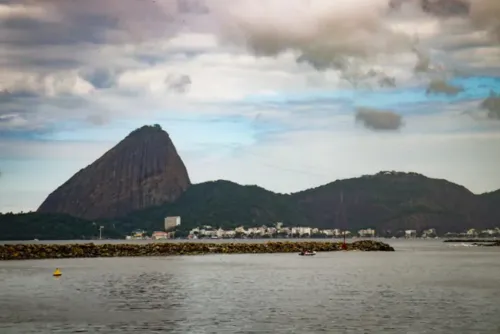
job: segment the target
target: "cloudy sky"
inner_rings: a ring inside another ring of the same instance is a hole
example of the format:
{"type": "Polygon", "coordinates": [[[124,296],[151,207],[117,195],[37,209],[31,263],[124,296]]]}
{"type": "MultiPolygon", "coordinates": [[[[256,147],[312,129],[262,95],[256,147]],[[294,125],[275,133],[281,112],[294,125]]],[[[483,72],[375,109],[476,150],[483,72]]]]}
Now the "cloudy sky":
{"type": "Polygon", "coordinates": [[[492,0],[75,0],[0,1],[0,212],[35,210],[48,194],[79,170],[92,162],[136,127],[157,123],[169,132],[195,183],[216,179],[227,179],[244,184],[257,184],[274,191],[291,192],[345,178],[387,170],[412,171],[462,184],[476,193],[500,189],[500,1],[492,0]]]}

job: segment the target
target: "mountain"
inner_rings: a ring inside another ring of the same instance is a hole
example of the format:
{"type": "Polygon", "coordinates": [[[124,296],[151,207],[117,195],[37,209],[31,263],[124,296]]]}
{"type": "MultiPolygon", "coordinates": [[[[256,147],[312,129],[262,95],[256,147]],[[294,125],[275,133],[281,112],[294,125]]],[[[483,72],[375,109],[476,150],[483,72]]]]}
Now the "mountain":
{"type": "Polygon", "coordinates": [[[480,195],[481,201],[482,206],[480,211],[482,215],[483,220],[487,222],[490,225],[500,225],[500,190],[495,191],[487,193],[480,195]]]}
{"type": "Polygon", "coordinates": [[[471,225],[483,226],[482,222],[477,220],[472,214],[477,207],[479,200],[476,196],[464,187],[444,180],[429,178],[423,175],[415,173],[387,172],[381,172],[377,174],[337,181],[320,187],[293,194],[294,199],[306,214],[309,221],[314,221],[316,226],[321,227],[334,226],[340,228],[358,229],[370,227],[375,228],[379,231],[395,231],[405,229],[414,229],[421,230],[429,228],[435,228],[439,231],[451,231],[460,230],[471,225]],[[342,193],[343,207],[340,199],[342,193]],[[341,218],[343,212],[346,218],[341,218]]]}
{"type": "MultiPolygon", "coordinates": [[[[105,227],[106,233],[122,235],[136,228],[143,228],[151,232],[162,229],[165,216],[182,216],[181,230],[185,232],[191,228],[202,225],[226,228],[233,228],[241,225],[248,226],[270,225],[280,221],[289,226],[308,226],[322,228],[340,228],[354,231],[365,228],[373,228],[383,235],[396,235],[406,229],[415,229],[419,231],[429,228],[435,228],[439,234],[447,232],[461,232],[472,227],[481,229],[500,225],[500,191],[479,195],[475,195],[464,187],[442,179],[433,179],[417,173],[385,172],[337,181],[315,188],[291,194],[278,194],[257,186],[244,186],[228,181],[220,180],[191,185],[187,171],[167,133],[157,125],[143,127],[134,131],[95,162],[79,172],[52,193],[39,208],[38,213],[66,214],[70,216],[45,216],[48,221],[56,221],[64,235],[69,235],[67,224],[75,224],[71,215],[87,221],[77,223],[85,227],[94,220],[105,227]]],[[[20,219],[29,227],[32,221],[40,221],[36,215],[20,219]]],[[[95,232],[96,228],[94,223],[90,228],[95,232]]],[[[15,217],[9,217],[9,221],[15,221],[15,217]]]]}
{"type": "Polygon", "coordinates": [[[91,220],[105,218],[122,216],[133,211],[161,204],[174,202],[191,184],[186,168],[168,134],[158,125],[142,127],[134,131],[92,164],[81,170],[48,196],[38,209],[38,213],[62,213],[77,217],[91,220]]]}
{"type": "Polygon", "coordinates": [[[210,225],[215,227],[232,228],[239,226],[252,226],[269,225],[281,221],[290,226],[308,226],[322,228],[340,228],[354,231],[364,228],[374,228],[383,235],[397,235],[399,230],[412,229],[420,231],[429,228],[435,228],[439,234],[450,232],[461,232],[471,227],[486,228],[498,225],[498,221],[493,217],[487,218],[489,213],[487,207],[495,208],[500,207],[500,196],[486,196],[492,201],[487,203],[482,195],[475,195],[465,188],[445,180],[429,178],[416,173],[382,172],[378,174],[336,181],[323,186],[288,195],[273,193],[257,186],[243,186],[232,182],[219,180],[193,185],[174,203],[145,209],[112,221],[123,230],[142,228],[151,231],[162,228],[164,217],[179,215],[183,218],[181,229],[186,230],[202,225],[210,225]]]}
{"type": "Polygon", "coordinates": [[[414,229],[421,231],[427,228],[436,228],[439,235],[448,232],[462,232],[470,227],[481,229],[498,226],[500,221],[500,191],[475,195],[463,187],[444,180],[430,178],[414,173],[382,172],[378,174],[336,181],[323,186],[291,194],[278,194],[254,185],[246,186],[223,180],[206,182],[190,186],[175,202],[158,205],[135,211],[117,218],[99,219],[96,223],[62,214],[29,213],[0,215],[0,236],[4,239],[66,239],[95,237],[99,234],[98,226],[104,226],[103,237],[122,237],[138,227],[150,232],[163,229],[164,217],[179,215],[183,218],[179,235],[184,235],[192,228],[203,225],[226,228],[232,228],[242,225],[247,227],[273,224],[280,221],[289,226],[307,226],[323,228],[339,228],[353,231],[370,227],[376,229],[380,235],[399,235],[403,229],[414,229]]]}

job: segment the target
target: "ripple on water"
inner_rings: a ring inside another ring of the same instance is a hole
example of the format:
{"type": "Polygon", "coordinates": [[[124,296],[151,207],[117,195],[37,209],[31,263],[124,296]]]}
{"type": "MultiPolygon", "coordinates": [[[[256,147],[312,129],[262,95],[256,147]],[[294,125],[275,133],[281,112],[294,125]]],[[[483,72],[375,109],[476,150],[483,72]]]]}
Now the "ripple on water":
{"type": "Polygon", "coordinates": [[[321,253],[312,259],[289,254],[244,255],[219,255],[165,258],[84,259],[35,261],[16,261],[0,263],[0,333],[254,333],[474,333],[499,333],[500,289],[495,279],[499,276],[498,252],[487,251],[459,252],[445,248],[438,251],[421,250],[417,247],[411,251],[388,253],[321,253]],[[62,268],[64,276],[56,280],[50,275],[55,265],[62,268]]]}

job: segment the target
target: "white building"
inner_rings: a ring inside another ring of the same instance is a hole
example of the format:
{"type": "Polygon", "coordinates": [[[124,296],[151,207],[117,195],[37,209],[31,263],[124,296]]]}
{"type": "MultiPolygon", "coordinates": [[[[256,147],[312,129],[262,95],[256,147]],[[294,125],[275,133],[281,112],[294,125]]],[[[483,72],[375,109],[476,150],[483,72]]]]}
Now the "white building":
{"type": "Polygon", "coordinates": [[[433,228],[429,228],[431,229],[424,230],[422,233],[422,237],[425,238],[429,237],[433,237],[437,235],[436,232],[437,231],[433,228]]]}
{"type": "Polygon", "coordinates": [[[333,235],[337,237],[343,235],[343,232],[339,229],[334,229],[333,231],[333,235]]]}
{"type": "Polygon", "coordinates": [[[417,233],[416,234],[416,230],[405,230],[405,238],[415,238],[417,233]]]}
{"type": "Polygon", "coordinates": [[[476,229],[472,228],[473,229],[469,229],[466,233],[467,236],[476,236],[477,234],[477,233],[476,229]]]}
{"type": "Polygon", "coordinates": [[[363,229],[358,231],[358,235],[361,237],[375,237],[375,230],[370,228],[366,229],[363,229]]]}
{"type": "Polygon", "coordinates": [[[239,226],[241,227],[237,227],[234,231],[237,233],[242,234],[247,234],[247,232],[243,226],[239,226]]]}
{"type": "Polygon", "coordinates": [[[292,227],[291,232],[294,236],[295,234],[302,235],[309,234],[310,236],[312,229],[309,227],[292,227]]]}
{"type": "Polygon", "coordinates": [[[490,236],[496,235],[498,232],[494,229],[485,229],[487,230],[483,230],[482,233],[490,236]]]}
{"type": "Polygon", "coordinates": [[[164,221],[164,227],[165,231],[170,231],[176,228],[177,227],[181,224],[181,217],[179,216],[173,216],[171,217],[166,217],[164,221]]]}

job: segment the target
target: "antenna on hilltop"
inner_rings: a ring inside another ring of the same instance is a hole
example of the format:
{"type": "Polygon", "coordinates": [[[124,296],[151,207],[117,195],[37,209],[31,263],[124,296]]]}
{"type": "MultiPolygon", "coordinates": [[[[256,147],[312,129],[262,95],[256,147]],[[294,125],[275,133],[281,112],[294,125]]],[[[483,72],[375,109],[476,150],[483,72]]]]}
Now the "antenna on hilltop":
{"type": "Polygon", "coordinates": [[[343,193],[343,189],[340,193],[340,205],[341,215],[343,219],[342,220],[341,226],[343,227],[343,240],[342,249],[345,250],[347,249],[346,244],[346,233],[345,228],[346,230],[345,221],[345,215],[343,203],[344,196],[343,193]]]}

